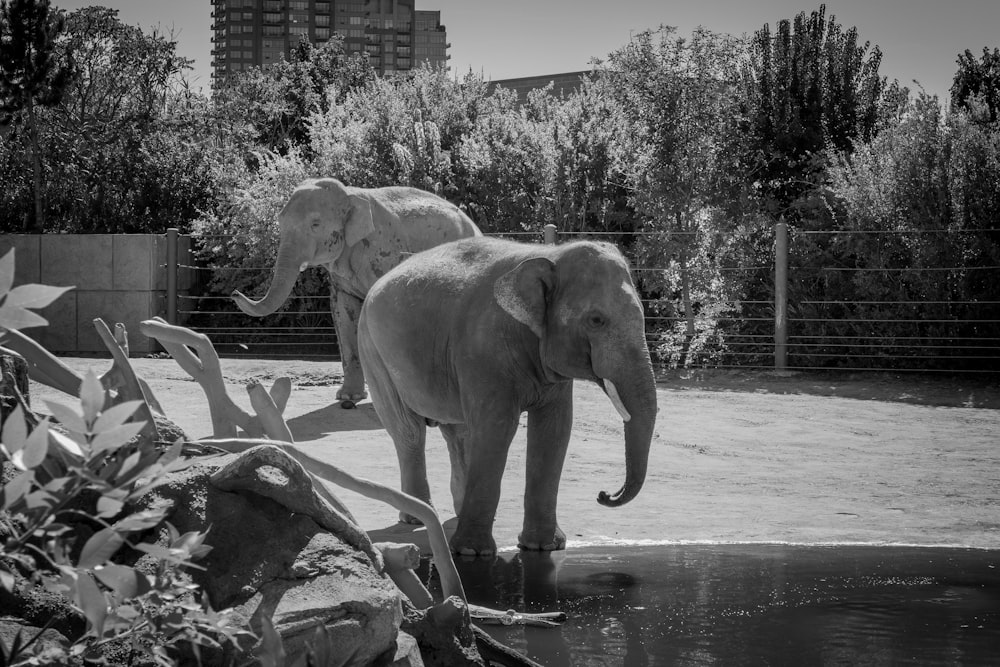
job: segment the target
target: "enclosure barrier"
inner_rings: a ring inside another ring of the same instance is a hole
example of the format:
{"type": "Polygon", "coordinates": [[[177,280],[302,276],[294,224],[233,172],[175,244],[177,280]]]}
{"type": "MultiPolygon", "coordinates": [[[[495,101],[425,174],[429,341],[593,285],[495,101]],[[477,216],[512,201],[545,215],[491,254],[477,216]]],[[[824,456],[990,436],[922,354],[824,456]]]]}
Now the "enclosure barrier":
{"type": "MultiPolygon", "coordinates": [[[[1000,278],[999,266],[961,267],[939,266],[916,268],[789,265],[797,246],[810,239],[870,235],[889,245],[919,234],[954,234],[948,230],[866,231],[862,230],[794,231],[794,243],[787,223],[774,223],[771,261],[752,266],[718,266],[713,269],[719,276],[738,276],[741,283],[756,285],[760,298],[707,298],[699,301],[694,317],[697,334],[692,342],[685,332],[686,319],[673,295],[644,296],[648,343],[655,361],[664,366],[681,364],[686,367],[790,371],[826,368],[859,371],[869,370],[1000,373],[1000,299],[930,299],[896,300],[810,298],[801,285],[806,279],[818,282],[837,280],[884,283],[947,280],[977,272],[1000,278]],[[677,349],[689,343],[690,358],[682,360],[677,349]],[[912,317],[899,317],[900,308],[912,310],[912,317]],[[890,310],[896,315],[879,315],[890,310]]],[[[174,230],[168,231],[166,318],[211,336],[223,355],[281,358],[338,359],[336,335],[326,296],[293,296],[280,317],[256,319],[237,312],[228,294],[217,294],[208,289],[213,270],[195,259],[197,242],[179,251],[177,245],[184,237],[174,230]],[[178,292],[176,274],[185,271],[197,272],[201,288],[184,293],[178,292]]],[[[553,243],[579,238],[618,239],[625,235],[613,232],[557,232],[555,225],[546,225],[542,232],[503,234],[521,241],[553,243]]],[[[679,271],[677,267],[639,265],[632,257],[637,284],[641,286],[650,272],[679,271]]],[[[218,268],[214,271],[269,271],[270,267],[218,268]]]]}

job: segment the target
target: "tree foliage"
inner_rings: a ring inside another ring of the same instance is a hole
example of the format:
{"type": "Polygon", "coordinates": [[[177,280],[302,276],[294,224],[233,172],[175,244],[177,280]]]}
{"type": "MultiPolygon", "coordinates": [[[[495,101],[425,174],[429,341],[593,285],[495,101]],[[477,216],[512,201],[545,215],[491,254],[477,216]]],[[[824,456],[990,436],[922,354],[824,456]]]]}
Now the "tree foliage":
{"type": "Polygon", "coordinates": [[[43,203],[44,161],[40,144],[39,110],[57,104],[73,74],[72,58],[59,60],[56,55],[58,37],[63,32],[64,24],[61,14],[51,12],[49,0],[12,0],[0,3],[0,129],[19,122],[25,128],[26,152],[30,163],[32,178],[30,188],[32,208],[23,214],[26,229],[42,230],[45,220],[45,211],[43,203]]]}
{"type": "Polygon", "coordinates": [[[979,104],[985,106],[985,119],[991,122],[996,122],[1000,113],[1000,48],[994,48],[992,52],[985,46],[981,58],[978,62],[972,52],[968,49],[957,57],[958,69],[954,77],[950,92],[952,109],[960,109],[975,110],[979,104]]]}
{"type": "Polygon", "coordinates": [[[744,72],[749,120],[747,129],[754,137],[753,152],[747,156],[748,166],[757,176],[761,197],[770,212],[785,213],[809,203],[802,200],[822,178],[825,149],[849,150],[854,139],[869,140],[880,130],[884,104],[897,101],[896,91],[879,73],[882,55],[878,46],[871,48],[868,42],[861,43],[857,28],[844,29],[834,16],[827,18],[824,4],[818,10],[778,22],[774,34],[767,23],[753,36],[744,72]]]}

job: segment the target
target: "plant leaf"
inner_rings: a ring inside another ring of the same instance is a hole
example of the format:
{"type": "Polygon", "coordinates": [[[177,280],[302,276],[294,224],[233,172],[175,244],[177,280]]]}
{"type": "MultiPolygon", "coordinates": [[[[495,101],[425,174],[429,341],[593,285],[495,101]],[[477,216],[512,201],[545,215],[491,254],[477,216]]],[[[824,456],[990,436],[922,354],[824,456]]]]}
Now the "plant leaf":
{"type": "Polygon", "coordinates": [[[75,409],[62,404],[46,400],[45,403],[54,418],[67,429],[74,432],[82,434],[87,432],[87,427],[83,419],[75,409]]]}
{"type": "Polygon", "coordinates": [[[3,509],[8,510],[26,495],[30,491],[34,478],[34,471],[28,470],[19,474],[6,483],[2,488],[3,509]]]}
{"type": "Polygon", "coordinates": [[[257,651],[257,656],[261,663],[262,667],[280,667],[286,664],[286,653],[280,635],[274,627],[272,620],[267,613],[261,615],[261,644],[257,651]]]}
{"type": "Polygon", "coordinates": [[[96,506],[97,512],[97,516],[103,518],[116,516],[122,509],[125,503],[121,500],[105,495],[98,499],[96,506]]]}
{"type": "Polygon", "coordinates": [[[76,566],[81,569],[92,569],[105,563],[121,546],[124,542],[124,538],[115,530],[111,528],[105,528],[92,535],[83,548],[76,566]]]}
{"type": "Polygon", "coordinates": [[[15,578],[13,572],[6,563],[0,561],[0,587],[10,593],[14,591],[15,578]]]}
{"type": "Polygon", "coordinates": [[[133,400],[114,405],[103,411],[94,424],[92,429],[94,433],[102,433],[108,431],[125,423],[144,402],[140,400],[133,400]]]}
{"type": "Polygon", "coordinates": [[[25,444],[28,435],[25,419],[24,411],[20,404],[13,411],[3,424],[2,433],[0,436],[8,452],[12,454],[20,450],[25,444]]]}
{"type": "Polygon", "coordinates": [[[93,370],[88,370],[82,381],[80,389],[80,399],[84,420],[86,424],[90,425],[94,424],[100,411],[104,407],[105,399],[105,391],[99,380],[93,370]]]}
{"type": "Polygon", "coordinates": [[[49,431],[48,434],[50,438],[50,445],[54,443],[60,448],[75,457],[83,459],[85,455],[79,444],[70,438],[57,431],[49,431]]]}
{"type": "Polygon", "coordinates": [[[130,567],[112,564],[94,571],[94,575],[104,584],[113,590],[121,599],[126,600],[139,596],[151,590],[151,586],[147,577],[130,567]]]}
{"type": "Polygon", "coordinates": [[[37,468],[45,459],[48,452],[48,435],[47,428],[36,428],[27,439],[24,447],[14,454],[11,458],[12,464],[22,470],[27,470],[37,468]]]}
{"type": "Polygon", "coordinates": [[[126,445],[143,430],[146,422],[133,422],[119,426],[98,435],[91,441],[92,454],[96,454],[106,451],[114,451],[126,445]]]}
{"type": "Polygon", "coordinates": [[[167,508],[159,509],[144,510],[126,517],[114,524],[115,530],[122,532],[130,532],[144,530],[154,527],[159,524],[163,520],[167,513],[167,508]]]}
{"type": "Polygon", "coordinates": [[[0,306],[0,325],[8,329],[12,329],[16,330],[47,325],[48,321],[43,317],[26,309],[14,306],[5,306],[0,306]]]}
{"type": "Polygon", "coordinates": [[[81,572],[76,581],[76,593],[75,598],[77,603],[87,620],[91,632],[98,638],[103,635],[104,624],[108,611],[106,598],[88,572],[81,572]]]}
{"type": "Polygon", "coordinates": [[[15,287],[8,292],[4,303],[4,307],[17,307],[33,309],[44,308],[67,292],[73,289],[73,287],[61,287],[37,284],[26,284],[15,287]]]}

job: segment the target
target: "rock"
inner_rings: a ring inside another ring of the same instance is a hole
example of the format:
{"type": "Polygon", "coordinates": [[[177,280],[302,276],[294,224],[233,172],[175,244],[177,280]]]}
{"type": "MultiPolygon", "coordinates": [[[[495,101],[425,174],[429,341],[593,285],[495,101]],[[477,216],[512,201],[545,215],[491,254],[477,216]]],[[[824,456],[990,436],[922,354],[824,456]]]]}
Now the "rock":
{"type": "MultiPolygon", "coordinates": [[[[268,615],[284,642],[288,665],[305,653],[318,625],[324,625],[335,647],[335,655],[353,655],[358,665],[393,658],[402,617],[401,593],[378,568],[370,555],[327,529],[308,515],[296,512],[257,491],[263,491],[281,498],[285,465],[266,482],[267,475],[248,475],[248,484],[222,484],[233,490],[219,489],[211,480],[221,470],[254,470],[254,464],[238,460],[250,453],[213,457],[174,474],[167,483],[142,497],[132,511],[165,505],[171,508],[167,520],[181,533],[209,530],[205,543],[213,550],[198,563],[206,570],[191,570],[191,579],[203,588],[214,610],[233,609],[237,618],[259,634],[261,616],[268,615]],[[242,487],[258,485],[255,492],[242,487]]],[[[169,535],[163,530],[158,542],[165,543],[169,535]]],[[[297,501],[304,506],[313,501],[300,497],[297,501]]],[[[136,564],[143,568],[145,558],[136,564]]]]}
{"type": "MultiPolygon", "coordinates": [[[[45,630],[31,646],[15,660],[10,661],[10,665],[30,657],[35,657],[37,664],[54,666],[69,663],[62,660],[66,657],[65,649],[69,647],[70,643],[64,635],[54,629],[50,628],[45,630]]],[[[7,617],[0,617],[0,643],[9,650],[19,632],[22,645],[34,638],[41,628],[24,624],[20,619],[7,617]]]]}

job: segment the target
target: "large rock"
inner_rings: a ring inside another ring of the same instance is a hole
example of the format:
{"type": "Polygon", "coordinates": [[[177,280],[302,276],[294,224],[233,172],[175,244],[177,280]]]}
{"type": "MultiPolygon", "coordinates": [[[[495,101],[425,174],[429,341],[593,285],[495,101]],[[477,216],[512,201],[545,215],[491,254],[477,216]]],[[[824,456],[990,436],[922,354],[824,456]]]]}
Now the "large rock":
{"type": "MultiPolygon", "coordinates": [[[[244,473],[255,468],[239,458],[255,456],[251,450],[242,454],[216,457],[195,464],[172,476],[169,482],[142,497],[142,504],[131,510],[167,505],[170,509],[167,519],[180,533],[209,530],[206,542],[213,550],[198,563],[207,569],[190,571],[192,579],[202,587],[214,609],[233,609],[238,618],[259,634],[262,616],[269,617],[283,640],[290,665],[303,655],[320,625],[326,628],[334,655],[354,656],[354,664],[393,663],[402,615],[402,594],[381,570],[377,555],[357,543],[359,531],[350,530],[347,539],[331,532],[310,516],[296,512],[280,502],[287,489],[302,490],[295,466],[274,466],[273,452],[268,453],[255,476],[244,473]],[[245,482],[233,484],[231,476],[220,484],[218,474],[227,468],[241,472],[245,482]]],[[[158,541],[165,544],[169,536],[163,530],[158,541]]],[[[300,502],[313,503],[315,499],[298,498],[300,502]]]]}

